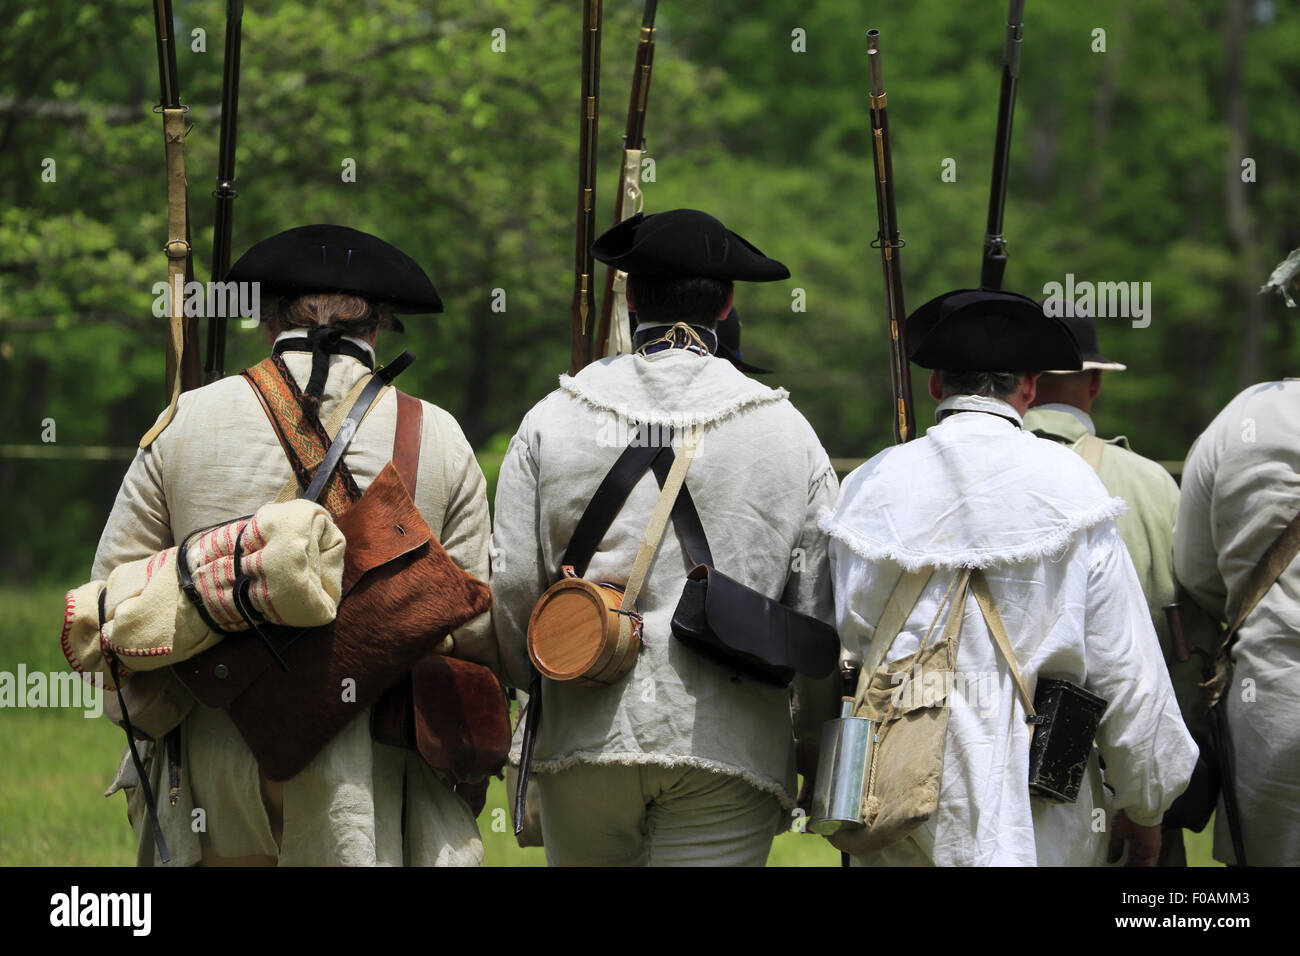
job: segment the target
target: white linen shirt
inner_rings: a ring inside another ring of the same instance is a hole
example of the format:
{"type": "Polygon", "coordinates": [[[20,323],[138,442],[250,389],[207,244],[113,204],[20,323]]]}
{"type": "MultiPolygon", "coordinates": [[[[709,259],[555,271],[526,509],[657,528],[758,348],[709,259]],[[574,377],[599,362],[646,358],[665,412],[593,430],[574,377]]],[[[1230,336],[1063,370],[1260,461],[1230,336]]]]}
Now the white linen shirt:
{"type": "MultiPolygon", "coordinates": [[[[632,437],[631,421],[661,426],[704,425],[701,443],[686,478],[719,571],[804,613],[831,621],[831,604],[825,535],[817,528],[817,514],[833,502],[838,485],[829,460],[808,423],[787,400],[786,394],[747,378],[725,360],[671,348],[648,357],[631,354],[601,360],[570,377],[526,415],[504,458],[497,490],[493,540],[494,617],[503,664],[517,685],[527,690],[531,671],[526,649],[527,624],[535,603],[560,574],[560,559],[591,496],[632,437]]],[[[793,807],[795,794],[794,738],[789,691],[732,675],[672,636],[669,624],[691,565],[670,522],[648,573],[636,607],[643,616],[643,644],[632,671],[611,687],[586,690],[549,680],[543,682],[543,720],[532,764],[534,773],[554,772],[578,763],[689,766],[737,776],[793,807]]],[[[660,490],[648,472],[633,490],[589,564],[587,580],[625,584],[660,490]]],[[[808,714],[810,729],[822,714],[808,714]]]]}
{"type": "Polygon", "coordinates": [[[1108,701],[1096,739],[1114,797],[1107,799],[1095,754],[1075,805],[1032,799],[1027,785],[1030,731],[1008,667],[997,652],[974,597],[968,598],[961,627],[937,812],[904,843],[855,862],[865,864],[932,862],[939,865],[1095,865],[1104,862],[1111,815],[1122,807],[1137,824],[1154,825],[1189,781],[1197,752],[1179,714],[1139,583],[1113,520],[1124,504],[1109,497],[1091,469],[1071,451],[1018,429],[1020,417],[1010,405],[990,399],[955,400],[940,407],[956,410],[918,440],[883,451],[847,477],[836,509],[822,523],[830,534],[837,623],[849,658],[862,660],[890,594],[905,569],[937,568],[884,660],[891,662],[915,652],[959,567],[982,568],[1031,696],[1040,675],[1070,679],[1108,701]]]}

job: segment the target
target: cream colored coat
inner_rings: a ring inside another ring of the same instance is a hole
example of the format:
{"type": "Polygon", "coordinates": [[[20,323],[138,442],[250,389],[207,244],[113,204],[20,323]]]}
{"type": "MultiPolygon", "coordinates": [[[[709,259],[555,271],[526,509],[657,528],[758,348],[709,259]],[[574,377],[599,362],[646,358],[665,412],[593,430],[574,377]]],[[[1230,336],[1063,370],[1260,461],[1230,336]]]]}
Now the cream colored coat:
{"type": "MultiPolygon", "coordinates": [[[[686,479],[720,571],[802,612],[830,621],[831,607],[825,535],[816,528],[817,514],[834,501],[838,485],[827,455],[807,422],[785,395],[746,377],[725,361],[674,348],[650,357],[626,355],[594,362],[529,411],[506,452],[497,489],[493,546],[494,617],[503,663],[518,686],[527,687],[530,671],[525,639],[530,612],[545,589],[559,577],[560,559],[589,499],[629,441],[628,420],[679,426],[703,423],[702,441],[686,479]]],[[[613,686],[587,691],[551,681],[543,682],[543,724],[534,757],[534,772],[548,773],[579,763],[699,767],[739,777],[793,807],[795,792],[794,736],[789,692],[749,680],[740,680],[672,637],[669,623],[691,566],[670,522],[647,577],[637,608],[644,616],[644,643],[633,670],[613,686]]],[[[589,566],[588,580],[625,583],[660,490],[648,473],[632,492],[589,566]]]]}
{"type": "MultiPolygon", "coordinates": [[[[162,782],[165,760],[153,760],[150,770],[155,793],[163,792],[157,808],[175,865],[198,863],[203,844],[220,856],[278,855],[281,865],[476,865],[482,862],[482,846],[469,807],[414,753],[372,742],[368,711],[362,713],[297,776],[283,785],[284,833],[277,851],[260,794],[257,763],[226,713],[197,706],[183,724],[183,789],[178,805],[170,807],[162,782]],[[206,833],[193,832],[194,810],[202,810],[206,833]]],[[[147,450],[139,452],[126,475],[98,547],[91,577],[102,580],[117,566],[171,546],[196,529],[248,514],[274,498],[293,474],[275,432],[246,379],[235,374],[182,396],[173,421],[147,450]]],[[[488,579],[489,522],[483,475],[457,423],[447,412],[424,402],[422,441],[415,504],[453,560],[476,578],[488,579]]],[[[359,430],[344,459],[363,490],[390,459],[396,424],[396,396],[390,391],[379,400],[359,430]]],[[[368,370],[356,358],[332,356],[320,414],[323,421],[368,370]]],[[[489,617],[487,613],[455,634],[459,651],[496,664],[489,617]]],[[[135,819],[141,864],[158,863],[147,820],[135,819]]],[[[283,358],[301,388],[310,373],[311,353],[287,352],[283,358]]]]}
{"type": "MultiPolygon", "coordinates": [[[[1174,537],[1174,558],[1177,577],[1196,602],[1219,620],[1232,620],[1242,603],[1247,577],[1261,556],[1300,509],[1300,378],[1255,385],[1235,397],[1204,431],[1190,451],[1184,468],[1179,514],[1174,537]]],[[[1251,865],[1300,865],[1300,563],[1297,559],[1281,576],[1242,626],[1234,653],[1235,670],[1225,698],[1235,757],[1236,791],[1241,810],[1246,857],[1251,865]]],[[[1214,855],[1223,862],[1234,861],[1222,802],[1216,815],[1214,855]]]]}

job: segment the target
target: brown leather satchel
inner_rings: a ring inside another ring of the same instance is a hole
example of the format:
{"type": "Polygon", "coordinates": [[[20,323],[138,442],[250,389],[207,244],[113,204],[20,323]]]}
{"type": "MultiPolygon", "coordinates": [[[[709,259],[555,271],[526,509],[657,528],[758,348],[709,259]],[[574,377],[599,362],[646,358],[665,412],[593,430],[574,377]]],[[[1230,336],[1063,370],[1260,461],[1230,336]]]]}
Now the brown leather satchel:
{"type": "MultiPolygon", "coordinates": [[[[228,636],[214,648],[175,667],[180,678],[203,705],[226,709],[267,777],[278,782],[295,776],[351,721],[414,672],[439,692],[415,708],[417,726],[425,726],[425,738],[444,742],[444,769],[454,772],[462,765],[482,766],[509,747],[507,704],[496,678],[487,667],[430,654],[450,632],[491,608],[491,589],[454,565],[411,500],[419,454],[422,409],[418,400],[398,392],[398,422],[393,459],[361,495],[341,459],[325,485],[322,501],[332,512],[347,541],[342,594],[337,620],[324,627],[296,631],[264,625],[228,636]]],[[[253,384],[301,481],[325,461],[329,440],[318,420],[303,409],[293,377],[272,358],[245,373],[253,384]]]]}

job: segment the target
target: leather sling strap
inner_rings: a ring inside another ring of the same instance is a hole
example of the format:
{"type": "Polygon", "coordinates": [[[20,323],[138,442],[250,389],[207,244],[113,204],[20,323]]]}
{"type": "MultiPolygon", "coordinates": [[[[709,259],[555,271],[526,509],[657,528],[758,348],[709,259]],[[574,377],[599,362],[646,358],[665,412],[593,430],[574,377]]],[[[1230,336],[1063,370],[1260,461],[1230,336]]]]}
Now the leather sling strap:
{"type": "Polygon", "coordinates": [[[1074,448],[1094,472],[1098,472],[1100,462],[1106,443],[1095,435],[1085,434],[1074,448]]]}
{"type": "Polygon", "coordinates": [[[1242,602],[1227,631],[1215,656],[1216,673],[1210,684],[1210,707],[1216,706],[1226,689],[1230,670],[1230,653],[1238,638],[1240,629],[1250,615],[1300,552],[1300,513],[1297,513],[1278,537],[1267,548],[1248,576],[1242,602]]]}
{"type": "MultiPolygon", "coordinates": [[[[648,469],[652,468],[662,489],[675,458],[670,445],[629,445],[621,454],[600,484],[578,522],[561,561],[561,567],[572,567],[576,576],[583,578],[592,557],[635,486],[648,469]]],[[[680,495],[672,507],[672,518],[679,537],[692,561],[712,565],[712,558],[704,531],[688,489],[683,485],[680,495]]]]}
{"type": "Polygon", "coordinates": [[[191,251],[188,239],[188,226],[184,145],[186,108],[163,108],[168,197],[168,241],[164,248],[168,261],[168,295],[170,302],[168,325],[169,364],[173,373],[169,385],[170,401],[163,415],[140,440],[139,448],[146,449],[167,426],[173,418],[181,390],[184,337],[184,287],[187,261],[191,251]]]}
{"type": "Polygon", "coordinates": [[[572,567],[576,576],[583,577],[599,543],[603,539],[633,488],[662,449],[651,445],[628,445],[607,473],[586,507],[571,537],[561,562],[562,566],[572,567]]]}
{"type": "MultiPolygon", "coordinates": [[[[170,863],[170,855],[156,811],[156,805],[150,781],[136,747],[134,730],[131,725],[129,712],[122,694],[117,655],[110,652],[108,658],[110,673],[114,683],[128,744],[128,748],[143,794],[153,836],[162,863],[170,863]]],[[[106,602],[107,588],[100,591],[98,602],[99,627],[101,636],[106,623],[106,602]]]]}
{"type": "MultiPolygon", "coordinates": [[[[344,398],[337,404],[330,417],[324,424],[325,431],[331,437],[336,435],[343,419],[370,380],[370,376],[364,376],[358,381],[344,398]]],[[[297,497],[301,489],[296,475],[288,479],[275,499],[276,504],[286,502],[297,497]]],[[[254,393],[258,398],[269,419],[273,416],[260,391],[254,387],[254,393]]],[[[280,439],[287,457],[291,457],[291,450],[280,434],[279,430],[274,428],[274,420],[272,419],[273,428],[280,439]]],[[[382,398],[382,394],[375,404],[382,398]]]]}
{"type": "MultiPolygon", "coordinates": [[[[260,393],[269,418],[280,439],[292,470],[300,487],[305,488],[311,484],[314,473],[327,454],[331,439],[317,415],[305,406],[303,393],[281,356],[274,355],[241,373],[260,393]]],[[[336,518],[362,496],[346,464],[342,464],[332,474],[319,501],[336,518]]]]}
{"type": "Polygon", "coordinates": [[[361,421],[384,387],[413,362],[414,354],[404,350],[396,359],[375,372],[365,387],[335,435],[325,456],[303,495],[307,501],[317,501],[327,482],[336,468],[340,467],[343,455],[353,439],[361,421]]]}
{"type": "Polygon", "coordinates": [[[542,676],[536,673],[529,687],[521,746],[518,781],[514,806],[514,829],[517,839],[523,831],[527,810],[527,799],[533,754],[539,730],[542,711],[542,676]]]}
{"type": "Polygon", "coordinates": [[[409,494],[414,498],[421,450],[423,413],[421,400],[398,390],[397,395],[397,419],[392,458],[395,470],[409,494]]]}

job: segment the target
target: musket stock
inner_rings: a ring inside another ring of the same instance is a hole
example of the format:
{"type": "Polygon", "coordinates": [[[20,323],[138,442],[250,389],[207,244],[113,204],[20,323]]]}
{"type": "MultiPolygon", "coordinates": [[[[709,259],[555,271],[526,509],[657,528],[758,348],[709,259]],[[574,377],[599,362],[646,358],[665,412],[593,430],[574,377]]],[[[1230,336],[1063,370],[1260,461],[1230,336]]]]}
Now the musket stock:
{"type": "Polygon", "coordinates": [[[868,30],[868,58],[870,70],[870,108],[873,158],[878,219],[878,238],[871,246],[880,249],[886,296],[886,312],[888,317],[893,427],[895,443],[910,441],[916,434],[905,332],[905,316],[899,252],[905,244],[900,238],[897,222],[886,97],[880,54],[880,31],[868,30]]]}
{"type": "Polygon", "coordinates": [[[981,288],[1000,289],[1007,260],[1006,243],[1002,233],[1014,108],[1019,74],[1025,0],[1010,0],[1005,39],[1000,93],[990,195],[981,269],[981,288]]]}
{"type": "Polygon", "coordinates": [[[591,362],[591,337],[589,326],[595,309],[593,280],[594,264],[591,248],[594,237],[594,203],[596,184],[596,169],[602,0],[583,0],[583,36],[582,96],[580,102],[580,137],[578,207],[575,265],[575,286],[571,320],[571,351],[570,374],[575,374],[591,362]]]}

